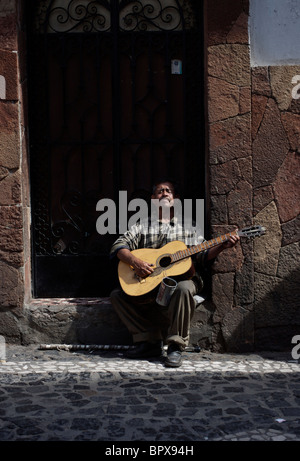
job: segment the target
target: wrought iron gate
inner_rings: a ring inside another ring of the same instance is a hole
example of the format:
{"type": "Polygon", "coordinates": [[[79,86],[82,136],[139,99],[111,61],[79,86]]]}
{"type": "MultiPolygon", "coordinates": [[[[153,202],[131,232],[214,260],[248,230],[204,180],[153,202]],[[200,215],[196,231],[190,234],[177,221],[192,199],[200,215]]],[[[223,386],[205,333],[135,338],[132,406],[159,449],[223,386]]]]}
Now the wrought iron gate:
{"type": "Polygon", "coordinates": [[[34,293],[35,297],[107,296],[116,282],[108,256],[109,248],[118,235],[99,235],[96,230],[97,213],[95,204],[102,198],[112,198],[118,204],[119,191],[128,191],[128,199],[150,190],[155,177],[167,175],[179,179],[185,198],[204,198],[204,150],[202,42],[202,1],[182,0],[97,0],[34,0],[28,2],[29,108],[30,156],[31,169],[34,293]]]}

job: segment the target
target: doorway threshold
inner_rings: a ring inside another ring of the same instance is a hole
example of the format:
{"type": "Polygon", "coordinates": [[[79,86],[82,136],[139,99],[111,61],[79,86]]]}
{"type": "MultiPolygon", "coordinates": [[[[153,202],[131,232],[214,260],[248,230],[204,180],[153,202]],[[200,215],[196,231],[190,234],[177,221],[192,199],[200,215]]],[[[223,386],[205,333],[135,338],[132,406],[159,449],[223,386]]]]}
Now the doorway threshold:
{"type": "Polygon", "coordinates": [[[101,344],[128,344],[132,342],[129,334],[112,307],[109,296],[102,298],[37,298],[33,299],[26,305],[24,310],[25,318],[25,324],[23,330],[23,341],[28,344],[37,343],[101,344]]]}

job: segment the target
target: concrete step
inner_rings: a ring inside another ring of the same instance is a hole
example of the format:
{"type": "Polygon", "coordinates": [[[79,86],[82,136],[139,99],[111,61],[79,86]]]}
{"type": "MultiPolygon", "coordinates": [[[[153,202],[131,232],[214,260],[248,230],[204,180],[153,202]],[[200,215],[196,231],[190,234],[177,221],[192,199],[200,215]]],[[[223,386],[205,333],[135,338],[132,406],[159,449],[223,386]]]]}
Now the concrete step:
{"type": "MultiPolygon", "coordinates": [[[[0,308],[0,334],[8,344],[52,344],[113,345],[132,345],[132,338],[127,329],[122,323],[111,305],[110,298],[43,298],[30,300],[23,308],[8,309],[0,308]]],[[[208,347],[211,343],[213,332],[211,322],[212,309],[206,301],[198,305],[191,324],[190,339],[190,344],[208,347]]]]}
{"type": "Polygon", "coordinates": [[[127,330],[120,321],[111,304],[109,298],[52,298],[48,299],[34,299],[25,307],[24,316],[21,327],[22,331],[22,342],[25,344],[40,343],[77,344],[123,344],[125,345],[132,344],[132,340],[127,330]]]}

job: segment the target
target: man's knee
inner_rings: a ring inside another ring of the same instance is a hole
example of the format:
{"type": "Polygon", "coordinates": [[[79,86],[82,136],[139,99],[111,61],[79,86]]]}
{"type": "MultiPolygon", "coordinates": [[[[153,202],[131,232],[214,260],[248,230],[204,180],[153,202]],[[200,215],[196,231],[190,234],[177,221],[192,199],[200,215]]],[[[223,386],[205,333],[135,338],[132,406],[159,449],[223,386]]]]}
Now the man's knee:
{"type": "Polygon", "coordinates": [[[111,298],[118,294],[120,290],[121,289],[116,288],[114,289],[113,290],[110,294],[110,296],[111,298]]]}
{"type": "Polygon", "coordinates": [[[110,294],[110,299],[111,303],[113,306],[114,308],[118,303],[118,302],[122,297],[122,290],[118,289],[120,288],[115,288],[110,294]]]}
{"type": "Polygon", "coordinates": [[[193,296],[195,289],[194,283],[190,280],[185,280],[187,281],[182,281],[178,282],[177,288],[174,293],[178,292],[178,295],[185,296],[193,296]]]}

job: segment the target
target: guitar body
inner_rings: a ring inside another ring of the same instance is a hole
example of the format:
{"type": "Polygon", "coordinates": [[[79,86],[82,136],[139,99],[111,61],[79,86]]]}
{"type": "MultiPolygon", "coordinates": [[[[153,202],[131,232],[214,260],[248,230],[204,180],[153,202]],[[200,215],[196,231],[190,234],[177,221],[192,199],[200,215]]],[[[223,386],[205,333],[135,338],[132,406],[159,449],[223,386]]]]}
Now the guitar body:
{"type": "Polygon", "coordinates": [[[241,230],[237,230],[213,239],[188,248],[183,241],[173,241],[158,249],[143,249],[133,250],[132,253],[140,259],[153,265],[154,272],[145,278],[138,277],[134,270],[130,265],[120,261],[118,267],[118,275],[121,286],[124,292],[130,296],[141,297],[153,291],[161,282],[166,277],[176,277],[180,276],[181,280],[191,278],[194,273],[194,265],[193,267],[191,256],[221,244],[227,241],[229,237],[233,235],[250,239],[264,235],[267,230],[258,224],[241,230]]]}
{"type": "Polygon", "coordinates": [[[145,278],[141,278],[137,276],[133,268],[129,265],[121,261],[119,262],[118,269],[118,275],[121,286],[125,293],[131,296],[142,296],[150,292],[156,288],[165,277],[175,277],[189,272],[192,267],[192,261],[190,257],[171,263],[171,255],[178,251],[186,250],[187,246],[182,241],[173,241],[158,249],[149,249],[149,248],[134,250],[132,252],[136,257],[153,265],[154,273],[145,278]]]}

